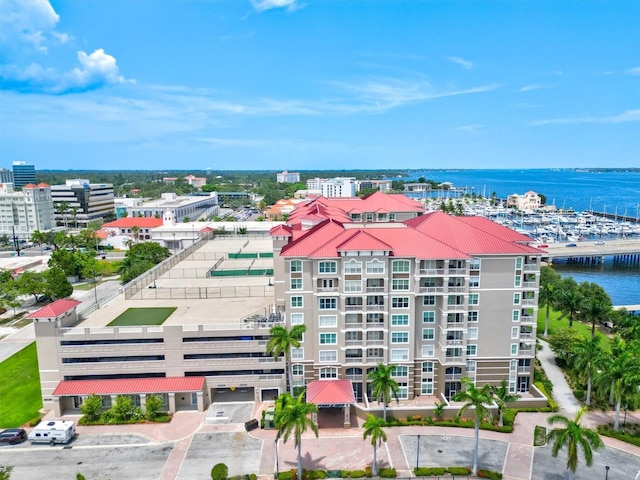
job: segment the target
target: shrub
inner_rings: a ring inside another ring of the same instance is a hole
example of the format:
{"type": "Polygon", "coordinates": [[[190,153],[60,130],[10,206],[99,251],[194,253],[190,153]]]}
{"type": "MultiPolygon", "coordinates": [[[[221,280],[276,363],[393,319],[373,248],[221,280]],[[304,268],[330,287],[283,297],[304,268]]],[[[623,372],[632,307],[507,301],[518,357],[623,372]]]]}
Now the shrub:
{"type": "Polygon", "coordinates": [[[42,418],[42,416],[40,413],[38,416],[32,419],[28,422],[28,424],[30,427],[34,427],[38,425],[40,422],[42,418]]]}
{"type": "Polygon", "coordinates": [[[126,395],[118,395],[113,405],[109,411],[111,416],[112,421],[119,422],[124,422],[128,421],[132,419],[135,413],[136,408],[133,402],[132,398],[126,395]]]}
{"type": "Polygon", "coordinates": [[[542,446],[546,445],[547,441],[547,437],[546,428],[542,426],[536,425],[534,431],[534,446],[542,446]]]}
{"type": "Polygon", "coordinates": [[[350,478],[361,478],[366,477],[366,472],[363,470],[352,470],[350,473],[350,478]]]}
{"type": "Polygon", "coordinates": [[[249,480],[257,480],[257,475],[255,473],[251,473],[249,476],[249,480]]]}
{"type": "Polygon", "coordinates": [[[413,469],[416,476],[441,476],[446,473],[447,469],[443,467],[421,467],[413,469]]]}
{"type": "Polygon", "coordinates": [[[226,480],[228,475],[228,468],[225,463],[221,463],[214,465],[214,466],[211,471],[211,476],[212,480],[226,480]]]}
{"type": "Polygon", "coordinates": [[[485,478],[491,480],[500,480],[502,479],[502,475],[501,473],[487,470],[479,470],[478,473],[478,477],[481,478],[485,478]]]}
{"type": "Polygon", "coordinates": [[[396,469],[394,468],[380,468],[378,473],[379,477],[384,478],[396,478],[397,476],[396,469]]]}
{"type": "Polygon", "coordinates": [[[295,470],[291,471],[287,471],[281,472],[278,474],[278,480],[290,480],[293,478],[295,478],[295,470]],[[293,471],[293,476],[292,474],[293,471]]]}
{"type": "Polygon", "coordinates": [[[550,391],[547,390],[542,382],[537,382],[533,384],[540,390],[540,392],[544,394],[547,399],[547,400],[552,411],[557,411],[558,409],[558,405],[556,401],[551,397],[550,391]]]}
{"type": "Polygon", "coordinates": [[[146,418],[150,420],[155,420],[164,404],[164,399],[159,395],[153,394],[146,397],[145,410],[146,418]]]}
{"type": "Polygon", "coordinates": [[[84,400],[80,406],[80,411],[89,422],[93,422],[99,419],[100,413],[102,409],[103,405],[102,397],[95,394],[93,394],[84,399],[84,400]]]}
{"type": "Polygon", "coordinates": [[[470,470],[466,467],[450,467],[446,470],[452,475],[456,475],[465,476],[470,474],[470,470]]]}

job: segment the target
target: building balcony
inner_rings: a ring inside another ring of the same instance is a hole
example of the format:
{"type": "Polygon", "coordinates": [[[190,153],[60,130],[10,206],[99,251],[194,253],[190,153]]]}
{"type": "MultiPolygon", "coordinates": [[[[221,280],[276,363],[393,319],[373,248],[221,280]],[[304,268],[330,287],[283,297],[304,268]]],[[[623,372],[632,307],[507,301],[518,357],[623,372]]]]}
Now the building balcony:
{"type": "Polygon", "coordinates": [[[463,293],[467,291],[467,287],[465,286],[457,285],[453,285],[451,286],[447,286],[447,292],[450,293],[463,293]]]}
{"type": "Polygon", "coordinates": [[[537,283],[534,281],[526,281],[522,283],[522,287],[528,289],[535,288],[537,287],[537,283]]]}
{"type": "Polygon", "coordinates": [[[460,381],[462,377],[462,374],[445,374],[445,381],[460,381]]]}
{"type": "Polygon", "coordinates": [[[363,358],[365,357],[346,357],[345,359],[345,363],[348,364],[353,364],[355,363],[359,364],[363,363],[363,358]]]}
{"type": "Polygon", "coordinates": [[[349,322],[345,323],[345,329],[362,329],[364,325],[365,324],[361,321],[362,322],[349,322]]]}
{"type": "Polygon", "coordinates": [[[365,288],[366,292],[367,293],[386,293],[385,288],[384,286],[368,286],[365,288]]]}
{"type": "Polygon", "coordinates": [[[449,268],[448,270],[448,274],[451,275],[465,275],[468,273],[467,272],[466,268],[449,268]]]}
{"type": "Polygon", "coordinates": [[[535,355],[535,347],[531,344],[530,344],[526,346],[525,345],[521,345],[519,349],[519,355],[527,355],[525,356],[535,355]]]}
{"type": "Polygon", "coordinates": [[[364,340],[362,339],[357,339],[353,340],[345,340],[345,345],[348,346],[363,346],[364,344],[364,340]]]}
{"type": "Polygon", "coordinates": [[[538,263],[527,263],[523,265],[523,270],[526,272],[532,272],[539,271],[540,269],[540,267],[538,263]]]}
{"type": "Polygon", "coordinates": [[[517,373],[520,374],[530,374],[531,372],[531,367],[529,366],[519,366],[517,370],[517,373]]]}
{"type": "Polygon", "coordinates": [[[340,289],[336,286],[330,287],[326,286],[318,286],[317,289],[318,292],[338,292],[339,290],[340,289]]]}
{"type": "Polygon", "coordinates": [[[462,339],[444,339],[439,342],[442,347],[442,348],[451,347],[455,347],[465,345],[465,341],[462,339]]]}
{"type": "Polygon", "coordinates": [[[534,323],[536,322],[536,318],[534,316],[530,315],[521,315],[520,318],[521,323],[528,323],[526,324],[534,323]]]}
{"type": "Polygon", "coordinates": [[[366,340],[366,344],[367,346],[378,345],[383,345],[385,344],[385,340],[383,339],[368,339],[366,340]]]}
{"type": "Polygon", "coordinates": [[[528,340],[535,338],[533,336],[533,332],[520,332],[519,338],[521,339],[528,340]]]}
{"type": "Polygon", "coordinates": [[[418,292],[423,294],[426,293],[445,293],[445,288],[447,287],[441,286],[419,286],[418,288],[418,292]]]}
{"type": "Polygon", "coordinates": [[[366,306],[365,310],[370,311],[380,311],[385,309],[385,306],[383,305],[371,304],[373,305],[366,305],[366,306]]]}
{"type": "Polygon", "coordinates": [[[384,357],[382,356],[367,356],[367,363],[377,363],[384,362],[384,357]]]}
{"type": "Polygon", "coordinates": [[[534,298],[524,298],[520,301],[524,305],[537,305],[537,300],[534,298]]]}
{"type": "Polygon", "coordinates": [[[427,269],[422,269],[422,267],[419,271],[419,275],[422,276],[444,276],[445,274],[445,269],[443,268],[427,269]]]}
{"type": "Polygon", "coordinates": [[[449,365],[450,364],[465,364],[466,362],[465,357],[461,356],[452,357],[442,356],[441,361],[445,364],[449,365]]]}
{"type": "Polygon", "coordinates": [[[345,311],[360,311],[364,310],[364,305],[360,304],[361,305],[345,305],[344,308],[345,311]]]}

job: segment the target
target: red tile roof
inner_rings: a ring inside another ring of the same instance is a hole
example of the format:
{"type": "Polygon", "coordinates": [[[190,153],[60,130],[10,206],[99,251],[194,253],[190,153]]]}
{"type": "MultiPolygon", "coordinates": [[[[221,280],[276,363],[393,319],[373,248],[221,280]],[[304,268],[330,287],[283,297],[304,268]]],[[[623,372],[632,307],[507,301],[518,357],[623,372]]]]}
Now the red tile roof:
{"type": "Polygon", "coordinates": [[[197,376],[199,377],[177,377],[155,378],[117,379],[81,380],[61,381],[53,392],[53,396],[64,396],[87,395],[95,394],[100,395],[134,394],[145,393],[195,392],[202,391],[204,386],[205,377],[197,376]]]}
{"type": "Polygon", "coordinates": [[[311,381],[307,387],[307,402],[319,405],[326,405],[349,404],[355,403],[355,399],[351,380],[343,379],[338,380],[321,380],[311,381]]]}
{"type": "Polygon", "coordinates": [[[271,228],[270,233],[271,236],[285,236],[290,237],[292,236],[291,229],[291,228],[283,224],[281,224],[271,228]]]}
{"type": "Polygon", "coordinates": [[[131,228],[135,226],[142,228],[154,228],[163,225],[163,219],[159,218],[151,217],[125,217],[114,221],[103,224],[102,227],[131,228]]]}
{"type": "Polygon", "coordinates": [[[79,305],[81,302],[71,299],[66,298],[57,300],[50,304],[28,315],[26,318],[34,319],[37,318],[56,318],[79,305]]]}

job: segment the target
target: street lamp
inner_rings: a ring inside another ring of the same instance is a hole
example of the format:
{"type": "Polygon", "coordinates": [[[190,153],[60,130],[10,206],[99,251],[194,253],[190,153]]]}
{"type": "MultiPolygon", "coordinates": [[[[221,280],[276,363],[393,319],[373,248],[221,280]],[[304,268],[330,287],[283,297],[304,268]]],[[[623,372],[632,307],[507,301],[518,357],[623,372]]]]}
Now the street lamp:
{"type": "Polygon", "coordinates": [[[605,466],[606,475],[605,476],[605,480],[608,480],[608,475],[610,467],[609,466],[605,466]]]}
{"type": "Polygon", "coordinates": [[[176,247],[176,235],[177,234],[173,233],[173,252],[175,255],[176,247]]]}
{"type": "Polygon", "coordinates": [[[417,441],[416,460],[416,469],[419,468],[419,461],[420,445],[420,441],[421,435],[418,434],[417,437],[417,441]]]}

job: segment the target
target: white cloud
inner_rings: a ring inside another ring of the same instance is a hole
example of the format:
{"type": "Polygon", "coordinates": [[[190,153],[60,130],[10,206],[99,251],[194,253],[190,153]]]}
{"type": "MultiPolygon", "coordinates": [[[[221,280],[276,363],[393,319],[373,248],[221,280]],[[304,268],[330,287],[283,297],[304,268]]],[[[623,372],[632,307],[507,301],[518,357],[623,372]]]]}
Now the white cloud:
{"type": "Polygon", "coordinates": [[[630,75],[640,75],[640,67],[636,67],[634,68],[628,69],[625,73],[629,74],[630,75]]]}
{"type": "Polygon", "coordinates": [[[556,85],[546,84],[530,84],[522,87],[514,91],[519,92],[526,92],[545,89],[554,88],[555,86],[556,85]]]}
{"type": "Polygon", "coordinates": [[[469,70],[473,69],[474,65],[471,61],[466,60],[460,57],[454,56],[448,56],[450,57],[445,57],[452,62],[457,64],[463,67],[464,69],[469,70]]]}
{"type": "Polygon", "coordinates": [[[292,11],[302,7],[297,2],[297,0],[250,0],[251,4],[255,11],[261,12],[272,9],[283,8],[292,11]]]}
{"type": "Polygon", "coordinates": [[[0,44],[12,50],[18,50],[22,49],[33,50],[43,53],[47,53],[49,44],[55,44],[66,43],[71,38],[68,34],[56,31],[56,27],[59,21],[59,16],[52,7],[48,0],[1,0],[0,5],[0,44]]]}
{"type": "Polygon", "coordinates": [[[618,115],[582,117],[551,119],[539,120],[532,123],[532,125],[566,124],[587,124],[591,123],[610,124],[616,124],[629,122],[640,121],[640,109],[635,110],[628,110],[618,115]]]}
{"type": "Polygon", "coordinates": [[[483,125],[465,125],[457,127],[456,126],[456,130],[471,134],[476,133],[481,129],[483,128],[483,125]]]}
{"type": "Polygon", "coordinates": [[[89,55],[83,51],[78,51],[77,56],[80,66],[63,73],[58,73],[54,68],[45,68],[35,62],[24,68],[13,65],[0,68],[0,77],[3,89],[14,90],[26,93],[64,94],[82,92],[97,89],[108,85],[121,84],[127,82],[120,73],[114,57],[105,53],[103,49],[98,49],[89,55]]]}

